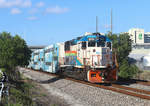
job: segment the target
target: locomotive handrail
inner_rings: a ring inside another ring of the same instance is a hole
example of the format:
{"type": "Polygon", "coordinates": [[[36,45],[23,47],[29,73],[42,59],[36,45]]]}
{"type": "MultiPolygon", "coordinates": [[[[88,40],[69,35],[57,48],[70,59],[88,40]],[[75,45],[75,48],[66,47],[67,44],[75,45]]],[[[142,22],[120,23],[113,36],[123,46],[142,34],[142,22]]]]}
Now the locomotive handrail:
{"type": "Polygon", "coordinates": [[[116,51],[115,54],[115,64],[118,69],[119,65],[117,61],[116,51]]]}

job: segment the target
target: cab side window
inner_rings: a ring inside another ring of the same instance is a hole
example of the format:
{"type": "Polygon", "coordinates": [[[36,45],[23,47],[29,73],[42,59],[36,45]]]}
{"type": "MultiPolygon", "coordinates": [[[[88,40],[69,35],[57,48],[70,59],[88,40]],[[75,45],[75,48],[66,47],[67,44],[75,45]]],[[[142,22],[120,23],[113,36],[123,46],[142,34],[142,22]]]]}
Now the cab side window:
{"type": "Polygon", "coordinates": [[[65,49],[64,47],[65,51],[70,51],[70,41],[66,41],[65,44],[65,49]]]}
{"type": "Polygon", "coordinates": [[[106,39],[104,37],[100,37],[98,40],[97,45],[97,47],[105,47],[105,43],[106,39]]]}
{"type": "Polygon", "coordinates": [[[111,42],[107,42],[107,48],[108,46],[111,50],[111,42]]]}
{"type": "Polygon", "coordinates": [[[82,49],[86,49],[86,42],[82,42],[82,49]]]}

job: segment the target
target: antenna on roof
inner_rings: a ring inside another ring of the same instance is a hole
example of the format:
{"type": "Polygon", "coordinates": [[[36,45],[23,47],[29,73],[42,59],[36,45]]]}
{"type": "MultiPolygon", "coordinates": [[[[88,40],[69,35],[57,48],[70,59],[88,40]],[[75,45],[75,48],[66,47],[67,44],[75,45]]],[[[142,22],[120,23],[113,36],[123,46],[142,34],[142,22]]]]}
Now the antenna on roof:
{"type": "Polygon", "coordinates": [[[112,23],[113,25],[112,20],[112,7],[111,10],[111,36],[112,34],[112,29],[113,31],[112,27],[113,29],[112,23]]]}
{"type": "Polygon", "coordinates": [[[98,16],[96,16],[96,33],[98,33],[98,16]]]}

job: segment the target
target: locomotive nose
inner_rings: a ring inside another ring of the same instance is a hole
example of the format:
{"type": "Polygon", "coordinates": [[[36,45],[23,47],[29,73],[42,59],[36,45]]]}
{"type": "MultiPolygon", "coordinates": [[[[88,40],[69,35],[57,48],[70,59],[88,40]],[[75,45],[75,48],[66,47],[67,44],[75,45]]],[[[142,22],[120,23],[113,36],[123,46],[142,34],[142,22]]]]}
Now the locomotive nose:
{"type": "Polygon", "coordinates": [[[88,81],[92,83],[102,83],[104,81],[104,77],[100,75],[103,75],[101,74],[103,73],[98,70],[92,71],[94,70],[89,70],[87,76],[88,81]]]}

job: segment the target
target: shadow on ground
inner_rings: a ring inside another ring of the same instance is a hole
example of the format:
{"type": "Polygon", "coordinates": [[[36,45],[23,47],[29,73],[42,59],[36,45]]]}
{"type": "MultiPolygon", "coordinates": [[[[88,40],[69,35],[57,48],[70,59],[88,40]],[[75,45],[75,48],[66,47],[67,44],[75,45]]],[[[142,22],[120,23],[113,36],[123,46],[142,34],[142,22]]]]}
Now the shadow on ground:
{"type": "Polygon", "coordinates": [[[148,82],[146,80],[142,80],[132,79],[120,79],[116,82],[115,83],[115,84],[122,85],[127,85],[136,84],[138,82],[148,82]]]}
{"type": "Polygon", "coordinates": [[[64,79],[64,77],[53,77],[55,78],[51,78],[47,80],[41,81],[38,83],[45,84],[52,83],[62,79],[64,79]]]}

